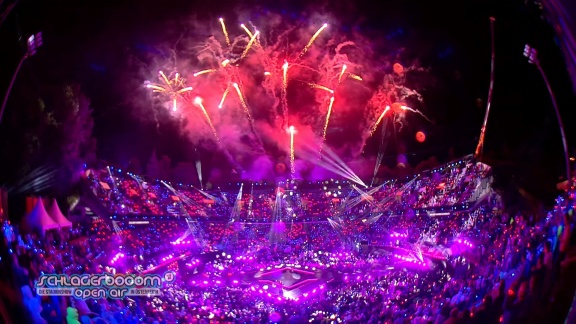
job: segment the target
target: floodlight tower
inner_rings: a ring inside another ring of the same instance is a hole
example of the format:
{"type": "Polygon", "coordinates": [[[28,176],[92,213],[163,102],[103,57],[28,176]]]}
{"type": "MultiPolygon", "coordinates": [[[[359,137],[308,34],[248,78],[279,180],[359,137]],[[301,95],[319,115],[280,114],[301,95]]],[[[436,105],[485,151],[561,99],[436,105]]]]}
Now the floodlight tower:
{"type": "Polygon", "coordinates": [[[6,92],[0,110],[0,123],[2,122],[2,118],[10,94],[15,81],[20,70],[25,60],[30,57],[36,54],[37,50],[42,44],[42,33],[40,32],[30,36],[27,41],[27,50],[21,59],[13,75],[6,92]]]}
{"type": "Polygon", "coordinates": [[[529,63],[535,65],[539,71],[547,87],[555,112],[559,126],[560,131],[563,144],[565,159],[566,179],[570,184],[571,178],[570,163],[568,147],[563,123],[559,110],[555,95],[552,89],[546,74],[542,67],[538,58],[538,54],[536,49],[527,44],[524,49],[524,55],[528,60],[529,63]]]}

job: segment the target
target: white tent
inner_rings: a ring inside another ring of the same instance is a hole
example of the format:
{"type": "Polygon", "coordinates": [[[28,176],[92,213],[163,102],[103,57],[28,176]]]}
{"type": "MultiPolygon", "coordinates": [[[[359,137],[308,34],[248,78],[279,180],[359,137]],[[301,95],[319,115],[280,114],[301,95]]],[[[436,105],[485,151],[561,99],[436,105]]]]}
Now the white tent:
{"type": "Polygon", "coordinates": [[[25,216],[23,220],[23,224],[27,229],[32,230],[38,230],[43,234],[47,230],[59,228],[59,224],[55,222],[45,210],[43,202],[41,198],[39,198],[34,208],[25,216]]]}
{"type": "Polygon", "coordinates": [[[56,199],[52,199],[50,206],[48,207],[47,211],[50,216],[61,228],[72,227],[72,223],[64,216],[60,210],[56,201],[56,199]]]}

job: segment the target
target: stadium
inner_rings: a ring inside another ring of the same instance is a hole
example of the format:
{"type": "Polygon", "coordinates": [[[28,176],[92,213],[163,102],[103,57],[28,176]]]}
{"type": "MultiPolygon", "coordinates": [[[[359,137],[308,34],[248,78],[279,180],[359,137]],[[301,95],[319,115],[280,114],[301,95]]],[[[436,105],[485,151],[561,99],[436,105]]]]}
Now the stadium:
{"type": "Polygon", "coordinates": [[[21,61],[0,63],[14,71],[12,78],[0,77],[0,88],[7,88],[0,116],[0,144],[5,157],[0,170],[0,220],[2,224],[0,322],[49,324],[180,323],[574,323],[576,319],[574,176],[572,113],[562,107],[574,104],[572,32],[562,1],[520,2],[506,6],[489,2],[473,13],[456,2],[445,7],[413,2],[379,7],[370,2],[284,3],[215,4],[132,2],[106,6],[100,3],[43,5],[24,0],[0,2],[0,40],[20,44],[6,52],[21,61]],[[512,24],[519,19],[522,33],[512,24]]]}

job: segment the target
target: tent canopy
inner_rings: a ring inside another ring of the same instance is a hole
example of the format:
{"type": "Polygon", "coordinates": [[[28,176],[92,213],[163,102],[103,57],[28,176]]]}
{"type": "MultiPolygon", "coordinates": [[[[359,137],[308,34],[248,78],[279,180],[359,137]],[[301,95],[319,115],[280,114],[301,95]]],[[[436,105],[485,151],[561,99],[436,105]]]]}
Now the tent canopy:
{"type": "Polygon", "coordinates": [[[59,226],[50,216],[45,209],[42,199],[38,199],[36,203],[34,208],[24,217],[23,222],[24,227],[30,230],[37,230],[43,234],[47,230],[59,228],[59,226]]]}
{"type": "Polygon", "coordinates": [[[50,216],[60,227],[64,228],[69,227],[67,228],[72,227],[72,223],[63,215],[57,203],[56,199],[52,199],[51,203],[47,211],[50,216]]]}

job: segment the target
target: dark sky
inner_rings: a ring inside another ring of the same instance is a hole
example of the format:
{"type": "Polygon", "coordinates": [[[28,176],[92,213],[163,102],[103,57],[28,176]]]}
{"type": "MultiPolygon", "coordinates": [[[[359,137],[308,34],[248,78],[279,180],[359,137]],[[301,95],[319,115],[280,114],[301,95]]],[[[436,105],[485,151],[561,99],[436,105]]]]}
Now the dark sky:
{"type": "MultiPolygon", "coordinates": [[[[21,54],[23,41],[32,32],[43,31],[45,45],[36,56],[27,61],[14,89],[7,111],[17,109],[23,88],[32,89],[40,84],[79,83],[92,101],[100,157],[116,164],[125,165],[135,155],[145,162],[154,148],[161,154],[169,154],[175,162],[192,159],[190,146],[165,124],[161,135],[157,135],[151,123],[143,123],[132,114],[124,90],[136,72],[125,68],[129,57],[154,51],[158,44],[177,35],[182,22],[193,15],[208,19],[234,15],[235,11],[248,12],[258,15],[269,11],[300,19],[311,12],[330,13],[339,20],[341,31],[353,31],[388,42],[397,48],[405,48],[404,58],[417,59],[428,71],[430,81],[423,90],[426,114],[436,121],[434,125],[419,122],[412,130],[421,129],[427,133],[427,143],[418,144],[410,132],[398,134],[406,145],[413,164],[430,155],[437,155],[443,160],[451,146],[461,155],[472,153],[479,133],[488,91],[490,65],[490,40],[489,17],[496,16],[496,74],[493,104],[488,127],[485,154],[499,161],[507,161],[516,166],[513,170],[520,178],[545,177],[547,186],[563,174],[562,149],[556,120],[546,88],[536,68],[526,62],[522,54],[525,43],[538,47],[542,63],[556,92],[571,144],[576,140],[573,126],[575,101],[564,63],[553,31],[542,18],[537,6],[511,0],[477,1],[325,1],[312,4],[308,1],[248,1],[239,6],[237,1],[161,1],[94,1],[36,1],[22,0],[0,28],[2,59],[0,63],[0,88],[4,90],[21,54]]],[[[378,148],[376,141],[368,141],[368,155],[378,148]]],[[[389,147],[385,155],[395,157],[395,147],[389,147]]],[[[513,172],[503,167],[503,173],[513,172]]]]}

